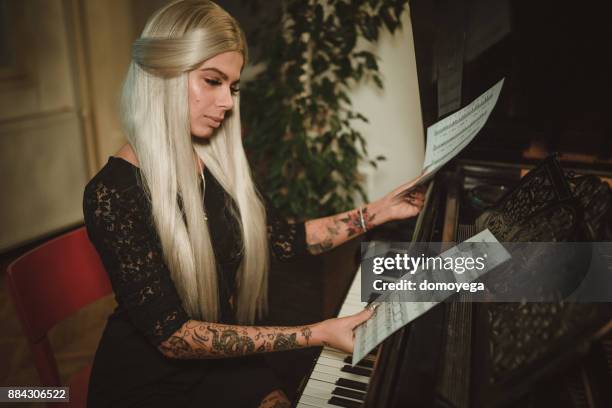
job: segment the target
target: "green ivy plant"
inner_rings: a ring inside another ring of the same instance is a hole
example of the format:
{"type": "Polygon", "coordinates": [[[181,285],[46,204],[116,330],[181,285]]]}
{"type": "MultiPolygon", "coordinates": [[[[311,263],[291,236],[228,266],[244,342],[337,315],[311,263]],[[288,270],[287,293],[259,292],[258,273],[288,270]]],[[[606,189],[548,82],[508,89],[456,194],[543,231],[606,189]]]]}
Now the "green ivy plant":
{"type": "Polygon", "coordinates": [[[373,81],[379,89],[383,87],[376,56],[364,48],[365,44],[376,42],[382,29],[386,29],[393,33],[401,26],[400,17],[408,0],[281,0],[281,11],[264,25],[265,30],[246,34],[263,52],[261,59],[267,67],[241,90],[243,123],[245,128],[245,144],[259,187],[284,217],[299,219],[324,216],[354,208],[354,198],[358,195],[367,202],[367,196],[360,183],[362,179],[358,171],[359,162],[366,159],[373,166],[385,157],[368,158],[367,147],[362,134],[354,128],[357,121],[368,122],[366,117],[353,109],[348,90],[361,81],[373,81]]]}

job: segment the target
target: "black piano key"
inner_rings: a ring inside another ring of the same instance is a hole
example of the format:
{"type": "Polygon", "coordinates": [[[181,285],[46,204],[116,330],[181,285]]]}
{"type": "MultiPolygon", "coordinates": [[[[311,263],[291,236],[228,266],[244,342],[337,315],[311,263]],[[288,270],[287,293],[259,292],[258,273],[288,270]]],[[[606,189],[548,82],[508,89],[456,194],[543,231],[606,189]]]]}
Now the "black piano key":
{"type": "MultiPolygon", "coordinates": [[[[369,360],[362,359],[358,364],[357,362],[357,366],[361,366],[366,368],[373,369],[374,363],[373,361],[369,360]]],[[[347,356],[343,361],[348,364],[352,364],[352,360],[351,356],[347,356]]]]}
{"type": "Polygon", "coordinates": [[[328,402],[329,404],[348,408],[360,408],[362,405],[362,403],[357,401],[350,400],[338,397],[332,397],[328,402]]]}
{"type": "Polygon", "coordinates": [[[360,390],[364,392],[367,390],[367,384],[359,381],[351,380],[343,378],[339,378],[335,383],[336,385],[356,390],[360,390]]]}
{"type": "Polygon", "coordinates": [[[337,387],[339,388],[335,388],[332,392],[333,395],[355,399],[362,401],[366,400],[365,399],[365,392],[356,391],[337,387]]]}
{"type": "Polygon", "coordinates": [[[369,377],[371,376],[372,370],[360,367],[354,367],[347,365],[345,365],[341,370],[341,371],[359,375],[369,377]]]}

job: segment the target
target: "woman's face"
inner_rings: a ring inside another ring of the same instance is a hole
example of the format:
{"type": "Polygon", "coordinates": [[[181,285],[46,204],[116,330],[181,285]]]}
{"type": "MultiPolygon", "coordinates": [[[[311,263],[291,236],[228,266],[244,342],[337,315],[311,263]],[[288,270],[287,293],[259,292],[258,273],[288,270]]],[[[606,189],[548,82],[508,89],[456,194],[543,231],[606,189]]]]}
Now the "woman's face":
{"type": "Polygon", "coordinates": [[[234,104],[232,96],[238,92],[240,74],[244,60],[242,54],[238,52],[232,51],[217,55],[202,63],[199,67],[188,74],[188,86],[191,134],[196,137],[209,138],[222,123],[227,112],[231,110],[234,104]]]}

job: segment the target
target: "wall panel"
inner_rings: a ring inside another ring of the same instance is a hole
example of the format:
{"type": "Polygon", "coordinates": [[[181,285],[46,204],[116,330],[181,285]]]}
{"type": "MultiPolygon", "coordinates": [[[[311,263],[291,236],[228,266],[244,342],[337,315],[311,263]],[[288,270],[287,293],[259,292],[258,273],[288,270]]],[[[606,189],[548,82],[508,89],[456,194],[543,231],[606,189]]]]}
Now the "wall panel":
{"type": "Polygon", "coordinates": [[[65,1],[25,0],[19,2],[0,0],[3,21],[10,29],[3,41],[5,53],[15,57],[3,67],[0,79],[0,191],[2,195],[0,202],[0,252],[43,237],[82,221],[81,201],[83,188],[87,177],[87,164],[78,107],[76,101],[76,82],[68,40],[65,1]]]}

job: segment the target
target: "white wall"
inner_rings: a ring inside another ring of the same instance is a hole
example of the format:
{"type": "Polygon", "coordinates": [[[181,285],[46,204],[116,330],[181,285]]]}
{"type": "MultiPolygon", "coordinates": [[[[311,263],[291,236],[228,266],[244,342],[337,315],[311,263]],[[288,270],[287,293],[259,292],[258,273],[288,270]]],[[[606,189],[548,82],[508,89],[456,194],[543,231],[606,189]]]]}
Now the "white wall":
{"type": "Polygon", "coordinates": [[[379,67],[381,71],[385,88],[380,92],[373,83],[359,85],[351,94],[355,110],[365,115],[369,120],[368,124],[360,124],[358,128],[367,140],[369,157],[373,158],[380,154],[386,156],[387,160],[379,163],[377,170],[366,164],[360,168],[365,177],[365,187],[370,200],[378,199],[403,182],[420,174],[424,156],[424,139],[411,23],[408,9],[402,17],[403,28],[392,35],[385,31],[381,33],[377,46],[369,48],[379,57],[379,67]]]}

